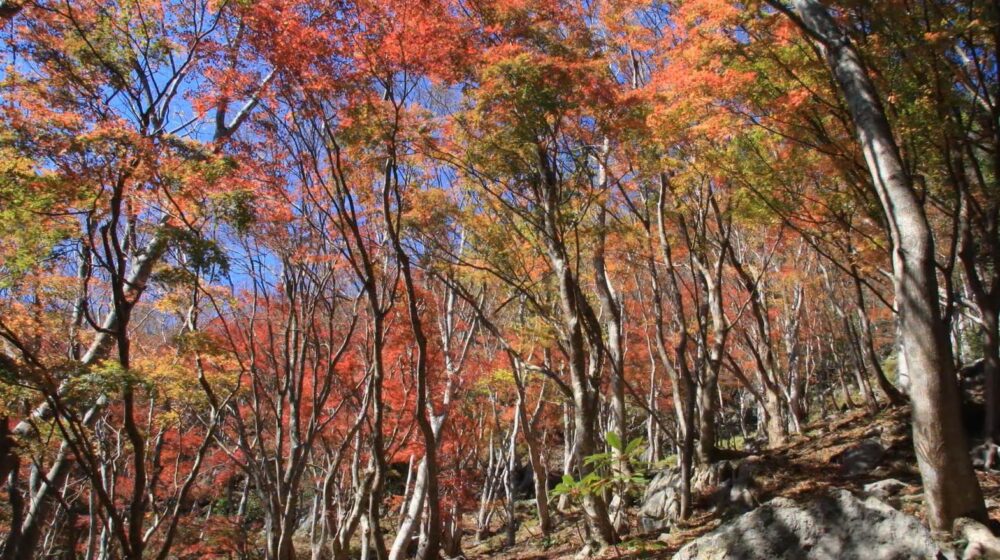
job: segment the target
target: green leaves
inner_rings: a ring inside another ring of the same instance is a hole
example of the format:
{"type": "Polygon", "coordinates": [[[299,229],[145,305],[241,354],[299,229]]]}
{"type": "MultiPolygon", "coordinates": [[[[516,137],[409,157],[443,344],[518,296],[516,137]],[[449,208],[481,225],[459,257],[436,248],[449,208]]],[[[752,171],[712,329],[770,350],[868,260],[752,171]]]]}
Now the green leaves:
{"type": "Polygon", "coordinates": [[[224,222],[231,226],[240,235],[246,234],[257,219],[255,206],[256,200],[255,194],[249,190],[236,190],[222,193],[213,197],[214,213],[224,222]]]}
{"type": "Polygon", "coordinates": [[[613,432],[607,432],[604,437],[611,451],[597,453],[584,457],[584,464],[592,469],[578,481],[568,474],[564,474],[561,481],[552,491],[553,496],[565,495],[575,500],[580,499],[584,496],[602,494],[609,490],[616,490],[622,494],[636,492],[650,481],[644,474],[649,470],[650,464],[642,459],[642,455],[645,450],[644,439],[640,437],[632,439],[624,446],[619,435],[613,432]]]}
{"type": "Polygon", "coordinates": [[[631,440],[624,446],[618,434],[608,431],[605,436],[607,443],[612,450],[616,451],[625,456],[630,457],[637,456],[637,452],[641,453],[644,449],[644,438],[638,437],[631,440]]]}
{"type": "Polygon", "coordinates": [[[188,230],[176,228],[171,228],[169,233],[174,243],[187,257],[187,266],[194,274],[209,274],[215,271],[225,275],[229,268],[229,262],[225,251],[213,240],[206,238],[195,232],[188,230]]]}
{"type": "Polygon", "coordinates": [[[572,497],[576,495],[580,492],[581,488],[578,482],[569,474],[564,474],[560,483],[555,486],[551,493],[553,496],[557,496],[567,495],[572,497]]]}
{"type": "Polygon", "coordinates": [[[71,221],[50,218],[56,213],[58,190],[46,188],[46,178],[35,174],[33,161],[21,155],[15,149],[0,145],[0,288],[8,288],[50,256],[57,244],[69,237],[71,230],[71,221]]]}
{"type": "Polygon", "coordinates": [[[606,433],[606,440],[609,446],[613,449],[617,451],[622,451],[622,443],[620,437],[615,433],[610,431],[606,433]]]}

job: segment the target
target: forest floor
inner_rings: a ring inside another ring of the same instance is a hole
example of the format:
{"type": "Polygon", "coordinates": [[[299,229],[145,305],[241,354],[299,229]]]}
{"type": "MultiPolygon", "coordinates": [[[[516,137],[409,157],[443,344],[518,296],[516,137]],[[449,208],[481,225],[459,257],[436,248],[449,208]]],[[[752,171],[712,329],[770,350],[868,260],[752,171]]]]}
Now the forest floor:
{"type": "MultiPolygon", "coordinates": [[[[858,492],[868,483],[894,478],[909,485],[900,498],[900,509],[923,520],[923,496],[911,439],[908,408],[898,407],[884,410],[873,417],[861,411],[850,412],[832,421],[826,420],[806,426],[802,434],[793,436],[786,445],[758,453],[762,465],[755,478],[757,498],[760,504],[777,497],[805,500],[835,488],[858,492]],[[865,474],[850,476],[844,474],[836,459],[842,452],[866,438],[878,436],[886,450],[877,468],[865,474]]],[[[574,558],[582,548],[582,520],[575,514],[559,514],[558,531],[547,537],[542,536],[533,517],[533,502],[527,501],[518,509],[521,520],[515,547],[506,547],[503,530],[480,543],[476,542],[472,531],[468,531],[464,548],[467,559],[484,558],[508,560],[524,560],[574,558]]],[[[669,558],[688,542],[714,529],[743,512],[728,508],[716,508],[707,495],[695,496],[697,503],[694,515],[683,525],[674,527],[668,532],[659,531],[644,534],[638,531],[637,509],[629,510],[630,532],[617,547],[610,547],[598,554],[596,558],[669,558]]],[[[991,519],[1000,522],[1000,474],[977,471],[991,519]]]]}

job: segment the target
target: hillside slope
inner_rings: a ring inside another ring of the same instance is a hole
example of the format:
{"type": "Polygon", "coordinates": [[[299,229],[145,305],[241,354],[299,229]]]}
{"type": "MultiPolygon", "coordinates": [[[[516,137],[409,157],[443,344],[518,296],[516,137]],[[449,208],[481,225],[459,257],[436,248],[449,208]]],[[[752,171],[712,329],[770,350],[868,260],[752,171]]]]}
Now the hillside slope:
{"type": "MultiPolygon", "coordinates": [[[[843,489],[860,495],[866,485],[893,478],[903,483],[889,502],[892,506],[923,521],[923,498],[909,427],[909,410],[903,406],[884,410],[873,417],[861,411],[854,411],[832,420],[811,424],[786,444],[745,459],[756,462],[753,494],[758,504],[780,497],[804,502],[829,494],[832,489],[843,489]],[[883,451],[874,457],[863,457],[859,462],[852,454],[865,442],[880,442],[883,451]]],[[[630,533],[620,545],[600,552],[598,558],[670,558],[686,544],[745,513],[748,509],[739,505],[718,504],[710,487],[698,494],[695,514],[687,522],[675,525],[668,531],[640,532],[638,518],[638,508],[629,509],[630,533]]],[[[470,535],[465,546],[467,558],[498,558],[512,560],[577,557],[581,549],[581,524],[573,512],[561,515],[558,533],[544,539],[533,523],[531,503],[522,503],[518,509],[521,520],[516,546],[504,549],[502,533],[477,544],[470,535]]],[[[991,519],[1000,523],[1000,473],[977,471],[984,492],[991,519]]],[[[940,535],[946,541],[950,536],[940,535]]]]}

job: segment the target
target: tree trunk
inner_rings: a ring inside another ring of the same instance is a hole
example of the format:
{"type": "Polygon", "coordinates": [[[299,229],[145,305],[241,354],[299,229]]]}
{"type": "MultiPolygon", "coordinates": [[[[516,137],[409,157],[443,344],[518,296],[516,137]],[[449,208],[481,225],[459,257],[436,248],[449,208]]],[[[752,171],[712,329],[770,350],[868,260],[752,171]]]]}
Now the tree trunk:
{"type": "Polygon", "coordinates": [[[476,538],[477,542],[482,542],[486,537],[489,530],[491,503],[495,494],[498,466],[500,460],[497,456],[495,443],[492,434],[490,436],[488,452],[488,460],[483,488],[480,498],[480,506],[476,519],[477,523],[476,538]]]}
{"type": "MultiPolygon", "coordinates": [[[[960,248],[958,254],[962,265],[967,287],[979,312],[983,337],[983,367],[985,412],[984,435],[994,443],[1000,442],[1000,270],[992,270],[992,283],[986,281],[979,269],[989,267],[981,262],[975,239],[972,234],[970,193],[964,193],[960,221],[960,248]]],[[[996,239],[997,235],[995,227],[987,227],[984,237],[996,239]]],[[[962,181],[963,188],[968,190],[966,183],[962,181]]],[[[991,250],[990,254],[997,254],[996,250],[991,250]]],[[[985,243],[992,243],[986,239],[985,243]]]]}
{"type": "Polygon", "coordinates": [[[788,435],[787,423],[784,417],[783,410],[782,401],[777,391],[769,390],[764,390],[765,397],[763,405],[765,413],[765,431],[767,438],[769,447],[775,447],[784,444],[788,435]]]}
{"type": "Polygon", "coordinates": [[[905,395],[889,381],[882,367],[878,354],[875,349],[873,330],[869,319],[862,285],[860,277],[856,271],[856,267],[852,264],[852,282],[854,286],[855,295],[864,347],[880,390],[885,394],[888,401],[892,406],[903,404],[906,400],[905,395]]]}
{"type": "MultiPolygon", "coordinates": [[[[528,452],[529,461],[532,470],[539,527],[543,535],[547,535],[551,533],[553,526],[549,512],[547,478],[541,453],[534,432],[534,421],[528,417],[526,406],[526,397],[524,384],[518,364],[513,355],[508,354],[514,373],[518,397],[516,402],[518,419],[528,452]]],[[[543,396],[539,396],[539,407],[541,407],[543,396]]]]}
{"type": "Polygon", "coordinates": [[[693,507],[692,486],[695,433],[694,428],[694,410],[696,397],[694,384],[689,382],[683,382],[685,395],[682,397],[685,402],[683,410],[685,427],[682,434],[681,447],[679,455],[679,462],[681,478],[681,492],[679,517],[683,520],[690,518],[693,507]]]}
{"type": "MultiPolygon", "coordinates": [[[[856,49],[827,9],[817,0],[793,0],[798,22],[824,52],[831,71],[847,102],[867,165],[890,227],[900,266],[894,270],[899,280],[897,297],[902,323],[903,348],[910,374],[914,445],[927,498],[928,520],[934,530],[950,530],[955,518],[966,516],[985,521],[986,513],[982,494],[969,457],[966,437],[961,425],[958,389],[946,326],[940,315],[933,239],[928,221],[902,160],[878,94],[856,49]]],[[[788,11],[778,0],[769,0],[780,9],[788,11]]]]}
{"type": "MultiPolygon", "coordinates": [[[[561,232],[562,226],[558,217],[559,193],[558,181],[553,164],[543,146],[538,145],[539,162],[543,177],[540,186],[543,193],[544,236],[549,259],[558,288],[561,317],[565,334],[565,344],[571,381],[570,385],[574,402],[573,412],[576,459],[582,477],[592,469],[583,459],[594,453],[596,447],[595,432],[598,408],[597,386],[601,353],[599,345],[585,339],[585,329],[588,336],[593,337],[596,318],[582,293],[569,261],[567,248],[561,232]]],[[[594,537],[602,544],[613,544],[617,540],[603,497],[587,493],[583,499],[583,509],[594,537]]]]}
{"type": "Polygon", "coordinates": [[[704,283],[706,294],[706,304],[711,326],[711,340],[702,342],[708,347],[698,385],[698,441],[697,456],[700,464],[709,464],[715,459],[716,429],[716,410],[719,373],[721,369],[729,329],[723,308],[722,277],[725,255],[721,253],[711,270],[705,264],[701,265],[701,277],[704,283]]]}
{"type": "Polygon", "coordinates": [[[712,462],[716,453],[716,424],[715,419],[717,379],[717,375],[711,375],[697,386],[698,442],[696,453],[699,464],[705,465],[712,462]]]}
{"type": "Polygon", "coordinates": [[[413,488],[413,492],[410,498],[406,503],[406,513],[398,529],[389,553],[389,560],[400,560],[406,557],[415,531],[420,525],[425,507],[427,494],[427,484],[429,475],[427,462],[422,458],[417,468],[417,473],[413,488]]]}
{"type": "MultiPolygon", "coordinates": [[[[562,474],[572,476],[576,460],[575,436],[571,437],[573,433],[572,428],[572,420],[571,413],[572,407],[571,403],[567,402],[563,406],[563,428],[564,440],[563,467],[562,474]]],[[[564,513],[569,503],[569,498],[568,494],[562,494],[557,503],[557,509],[564,513]]]]}
{"type": "Polygon", "coordinates": [[[516,493],[515,483],[517,460],[517,455],[516,442],[520,419],[519,415],[515,414],[512,427],[510,433],[506,479],[507,513],[506,542],[507,547],[513,547],[516,543],[516,536],[517,524],[515,504],[516,500],[516,493]]]}
{"type": "Polygon", "coordinates": [[[998,330],[998,318],[996,310],[985,310],[982,314],[984,343],[983,372],[985,381],[984,396],[986,406],[985,431],[986,437],[994,443],[1000,443],[1000,330],[998,330]]]}
{"type": "MultiPolygon", "coordinates": [[[[396,165],[395,144],[390,144],[389,155],[385,164],[385,173],[382,194],[382,206],[385,229],[392,243],[405,290],[410,330],[416,346],[416,401],[415,418],[423,439],[425,454],[422,462],[426,471],[425,480],[427,515],[427,534],[426,547],[421,552],[425,558],[437,558],[440,546],[440,533],[441,529],[438,484],[437,441],[428,412],[433,408],[429,398],[427,355],[427,340],[420,315],[418,299],[410,265],[410,259],[403,246],[399,225],[393,223],[393,207],[400,213],[403,205],[396,165]]],[[[397,560],[392,555],[389,560],[397,560]]]]}
{"type": "MultiPolygon", "coordinates": [[[[613,287],[605,262],[606,228],[607,210],[602,206],[598,211],[597,240],[593,258],[597,290],[601,305],[607,315],[606,326],[607,345],[611,368],[610,392],[611,402],[611,420],[608,431],[615,433],[623,445],[627,442],[624,368],[624,327],[623,306],[613,287]]],[[[603,190],[607,188],[607,173],[604,160],[608,151],[608,142],[606,138],[600,156],[598,180],[603,190]]],[[[613,468],[617,470],[621,476],[628,476],[629,466],[621,457],[621,449],[612,449],[613,459],[613,468]]],[[[622,495],[618,497],[624,505],[627,499],[627,495],[622,495]]]]}

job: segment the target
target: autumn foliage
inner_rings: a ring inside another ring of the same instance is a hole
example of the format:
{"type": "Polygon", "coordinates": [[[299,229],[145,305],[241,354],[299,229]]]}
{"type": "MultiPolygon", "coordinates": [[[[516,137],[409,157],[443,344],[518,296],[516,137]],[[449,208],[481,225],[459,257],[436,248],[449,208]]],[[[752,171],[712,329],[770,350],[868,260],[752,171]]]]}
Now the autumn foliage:
{"type": "MultiPolygon", "coordinates": [[[[625,442],[641,436],[648,465],[667,459],[686,476],[728,447],[778,446],[809,423],[851,406],[874,411],[906,403],[908,374],[901,339],[901,235],[859,138],[859,113],[829,71],[829,49],[798,15],[815,2],[648,1],[266,0],[0,1],[4,40],[0,106],[0,465],[6,499],[0,509],[0,558],[251,558],[450,557],[502,527],[513,544],[516,499],[535,495],[539,531],[555,531],[554,509],[575,506],[547,495],[549,478],[611,475],[586,457],[605,452],[619,458],[606,433],[625,442]]],[[[833,2],[828,13],[863,62],[928,228],[941,314],[955,368],[983,359],[988,398],[1000,403],[1000,222],[996,7],[986,1],[833,2]]],[[[611,493],[581,497],[588,538],[605,546],[626,537],[631,527],[611,521],[611,493]]],[[[1000,437],[1000,413],[991,411],[982,437],[1000,437]]],[[[681,517],[695,509],[688,486],[681,517]]]]}

